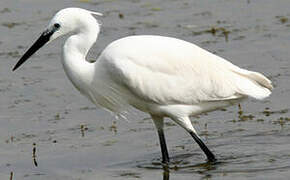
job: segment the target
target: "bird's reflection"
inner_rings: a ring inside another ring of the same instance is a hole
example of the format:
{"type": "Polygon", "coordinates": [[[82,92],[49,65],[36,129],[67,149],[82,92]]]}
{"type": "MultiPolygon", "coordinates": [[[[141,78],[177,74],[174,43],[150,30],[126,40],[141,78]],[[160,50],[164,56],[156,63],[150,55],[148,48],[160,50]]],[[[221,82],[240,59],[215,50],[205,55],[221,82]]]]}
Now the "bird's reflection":
{"type": "Polygon", "coordinates": [[[164,169],[163,174],[163,180],[169,180],[170,175],[170,171],[168,169],[164,169]]]}

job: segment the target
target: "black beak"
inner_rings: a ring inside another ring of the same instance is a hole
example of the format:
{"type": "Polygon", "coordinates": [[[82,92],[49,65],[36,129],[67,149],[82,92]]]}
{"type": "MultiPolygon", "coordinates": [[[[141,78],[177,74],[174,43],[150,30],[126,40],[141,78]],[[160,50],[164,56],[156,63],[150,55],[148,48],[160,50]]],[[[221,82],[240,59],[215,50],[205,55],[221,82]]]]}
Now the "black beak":
{"type": "Polygon", "coordinates": [[[36,41],[26,52],[20,59],[14,67],[13,70],[14,71],[20,66],[31,56],[44,45],[50,40],[50,38],[55,31],[56,30],[54,27],[43,32],[39,38],[36,41]]]}

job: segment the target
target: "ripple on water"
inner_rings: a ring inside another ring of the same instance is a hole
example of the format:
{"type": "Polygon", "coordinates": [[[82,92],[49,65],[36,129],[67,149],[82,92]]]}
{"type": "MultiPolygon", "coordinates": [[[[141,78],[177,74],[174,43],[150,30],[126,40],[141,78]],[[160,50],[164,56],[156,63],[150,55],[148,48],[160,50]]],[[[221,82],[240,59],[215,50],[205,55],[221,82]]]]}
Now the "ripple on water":
{"type": "MultiPolygon", "coordinates": [[[[165,165],[161,163],[161,159],[157,158],[149,160],[145,158],[142,160],[123,162],[114,164],[109,167],[112,168],[124,168],[135,169],[138,173],[137,169],[152,170],[163,170],[164,172],[182,174],[186,173],[203,175],[206,174],[221,174],[225,176],[227,175],[239,173],[249,173],[264,172],[281,171],[285,170],[290,169],[290,163],[287,161],[280,161],[281,157],[274,157],[267,154],[260,153],[258,152],[250,154],[242,153],[241,152],[237,155],[218,156],[218,161],[214,163],[207,162],[201,153],[187,153],[179,154],[171,156],[171,161],[169,165],[165,165]]],[[[138,177],[142,176],[141,174],[137,174],[138,177]]],[[[137,175],[134,172],[132,175],[133,176],[137,175]]],[[[131,178],[131,173],[127,175],[130,176],[131,178]]],[[[126,171],[124,177],[127,174],[126,171]]],[[[165,173],[164,177],[167,175],[165,173]]]]}

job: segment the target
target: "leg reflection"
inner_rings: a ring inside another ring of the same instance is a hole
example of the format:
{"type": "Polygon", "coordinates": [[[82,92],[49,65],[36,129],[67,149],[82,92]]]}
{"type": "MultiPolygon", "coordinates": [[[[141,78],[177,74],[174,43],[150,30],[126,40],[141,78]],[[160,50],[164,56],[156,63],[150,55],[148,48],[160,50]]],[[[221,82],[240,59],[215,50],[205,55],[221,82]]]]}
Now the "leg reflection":
{"type": "Polygon", "coordinates": [[[164,170],[163,173],[163,180],[169,180],[170,173],[168,167],[164,167],[163,170],[164,170]]]}

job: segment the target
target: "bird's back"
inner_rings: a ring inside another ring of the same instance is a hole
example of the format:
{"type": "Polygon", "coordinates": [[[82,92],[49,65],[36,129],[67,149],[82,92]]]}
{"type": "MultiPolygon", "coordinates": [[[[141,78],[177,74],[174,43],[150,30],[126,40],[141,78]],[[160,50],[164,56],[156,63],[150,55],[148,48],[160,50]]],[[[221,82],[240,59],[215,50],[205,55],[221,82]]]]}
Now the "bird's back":
{"type": "MultiPolygon", "coordinates": [[[[98,69],[102,71],[101,75],[106,74],[106,78],[112,82],[108,88],[115,92],[117,99],[113,98],[115,103],[119,101],[125,103],[134,104],[134,100],[140,104],[145,102],[150,104],[165,105],[195,105],[206,102],[233,100],[249,96],[260,99],[264,98],[270,95],[272,87],[271,82],[262,74],[242,69],[223,59],[191,43],[181,40],[173,38],[158,36],[131,36],[112,42],[102,53],[98,61],[98,69]]],[[[109,95],[105,93],[105,96],[109,95]]]]}

